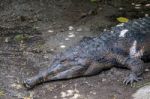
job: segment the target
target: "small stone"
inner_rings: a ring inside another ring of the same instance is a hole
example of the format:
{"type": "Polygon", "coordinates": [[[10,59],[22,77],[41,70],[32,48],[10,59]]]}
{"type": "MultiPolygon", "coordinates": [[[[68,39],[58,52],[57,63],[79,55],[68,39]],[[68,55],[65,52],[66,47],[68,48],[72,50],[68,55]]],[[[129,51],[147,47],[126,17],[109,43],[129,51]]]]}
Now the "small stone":
{"type": "Polygon", "coordinates": [[[71,40],[69,38],[65,38],[66,41],[71,40]]]}
{"type": "Polygon", "coordinates": [[[77,30],[78,32],[82,31],[82,28],[78,28],[77,30]]]}
{"type": "Polygon", "coordinates": [[[60,48],[66,48],[66,46],[64,45],[60,45],[60,48]]]}
{"type": "Polygon", "coordinates": [[[67,96],[73,95],[73,92],[75,91],[71,90],[67,90],[67,96]]]}
{"type": "Polygon", "coordinates": [[[114,33],[114,31],[111,31],[111,33],[114,33]]]}
{"type": "Polygon", "coordinates": [[[102,78],[102,82],[105,82],[107,80],[104,78],[102,78]]]}
{"type": "Polygon", "coordinates": [[[49,33],[53,33],[55,31],[52,30],[48,30],[49,33]]]}
{"type": "Polygon", "coordinates": [[[96,95],[96,92],[90,91],[91,94],[96,95]]]}
{"type": "Polygon", "coordinates": [[[4,42],[7,43],[9,42],[9,38],[7,37],[6,37],[4,42]]]}
{"type": "Polygon", "coordinates": [[[123,10],[122,6],[121,8],[120,6],[119,10],[123,10]]]}
{"type": "Polygon", "coordinates": [[[150,71],[149,69],[145,69],[146,72],[150,71]]]}
{"type": "Polygon", "coordinates": [[[118,24],[117,27],[124,26],[124,23],[120,23],[122,24],[118,24]]]}
{"type": "Polygon", "coordinates": [[[56,96],[54,96],[55,99],[58,97],[56,96]]]}
{"type": "Polygon", "coordinates": [[[145,17],[148,17],[149,15],[150,14],[145,14],[145,17]]]}
{"type": "Polygon", "coordinates": [[[146,86],[145,86],[137,90],[136,93],[135,93],[132,95],[133,99],[150,99],[150,86],[148,85],[146,86]]]}
{"type": "Polygon", "coordinates": [[[65,92],[61,92],[61,97],[63,98],[67,96],[65,92]]]}
{"type": "Polygon", "coordinates": [[[41,27],[35,27],[35,29],[39,29],[41,27]]]}
{"type": "Polygon", "coordinates": [[[80,94],[74,94],[74,96],[70,98],[73,99],[78,99],[80,96],[80,94]]]}
{"type": "Polygon", "coordinates": [[[49,49],[52,51],[54,51],[54,49],[49,49]]]}
{"type": "Polygon", "coordinates": [[[107,29],[102,30],[105,31],[107,31],[107,29]]]}
{"type": "Polygon", "coordinates": [[[20,43],[24,43],[24,41],[22,39],[20,43]]]}
{"type": "Polygon", "coordinates": [[[131,5],[135,5],[135,3],[131,3],[131,5]]]}
{"type": "Polygon", "coordinates": [[[83,83],[88,84],[88,82],[86,81],[83,83]]]}
{"type": "Polygon", "coordinates": [[[48,59],[48,56],[46,55],[43,57],[46,59],[48,59]]]}
{"type": "Polygon", "coordinates": [[[140,9],[142,7],[136,6],[135,9],[140,9]]]}
{"type": "Polygon", "coordinates": [[[72,38],[76,36],[73,34],[68,35],[69,38],[72,38]]]}
{"type": "Polygon", "coordinates": [[[69,26],[69,28],[68,26],[69,30],[73,30],[74,29],[73,26],[69,26]]]}
{"type": "Polygon", "coordinates": [[[104,9],[100,7],[99,10],[100,10],[104,9]]]}
{"type": "Polygon", "coordinates": [[[147,4],[144,6],[149,7],[150,7],[150,4],[147,4]]]}

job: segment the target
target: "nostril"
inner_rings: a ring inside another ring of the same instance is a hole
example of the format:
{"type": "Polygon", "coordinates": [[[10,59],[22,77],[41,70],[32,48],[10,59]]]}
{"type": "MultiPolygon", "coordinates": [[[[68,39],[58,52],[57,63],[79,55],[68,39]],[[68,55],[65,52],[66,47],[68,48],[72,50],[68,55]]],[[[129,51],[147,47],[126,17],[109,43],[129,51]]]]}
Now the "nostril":
{"type": "Polygon", "coordinates": [[[31,88],[31,79],[27,79],[23,81],[23,85],[28,89],[31,88]]]}
{"type": "Polygon", "coordinates": [[[31,81],[30,79],[26,79],[25,81],[28,85],[29,83],[30,85],[31,81]]]}

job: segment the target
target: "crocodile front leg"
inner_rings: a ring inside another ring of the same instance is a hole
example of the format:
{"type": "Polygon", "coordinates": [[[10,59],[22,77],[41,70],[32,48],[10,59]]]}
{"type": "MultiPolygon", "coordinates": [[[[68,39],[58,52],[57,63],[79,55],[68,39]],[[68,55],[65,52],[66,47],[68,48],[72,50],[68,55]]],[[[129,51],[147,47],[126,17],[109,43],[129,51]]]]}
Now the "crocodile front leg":
{"type": "Polygon", "coordinates": [[[125,78],[124,82],[126,85],[130,83],[132,84],[135,80],[136,82],[142,79],[142,78],[138,76],[141,76],[144,70],[144,64],[142,60],[137,58],[131,58],[130,60],[130,58],[126,61],[125,65],[126,63],[127,67],[128,68],[132,71],[131,72],[128,77],[125,78]]]}
{"type": "Polygon", "coordinates": [[[143,61],[139,58],[131,58],[127,56],[128,57],[126,57],[122,55],[117,55],[113,54],[113,56],[116,60],[118,63],[127,68],[131,70],[128,77],[125,78],[124,82],[126,85],[130,83],[132,86],[133,82],[137,81],[136,82],[142,79],[140,76],[141,76],[144,70],[144,66],[145,68],[143,61]]]}

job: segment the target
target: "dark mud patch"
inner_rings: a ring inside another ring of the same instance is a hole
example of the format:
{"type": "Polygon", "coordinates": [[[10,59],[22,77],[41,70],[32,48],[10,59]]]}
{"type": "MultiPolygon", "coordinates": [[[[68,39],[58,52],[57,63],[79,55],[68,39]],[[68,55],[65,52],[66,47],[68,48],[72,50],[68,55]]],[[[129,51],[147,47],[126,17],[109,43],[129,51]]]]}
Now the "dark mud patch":
{"type": "MultiPolygon", "coordinates": [[[[130,3],[127,3],[128,6],[122,5],[121,4],[113,6],[107,5],[103,3],[96,4],[92,4],[87,0],[68,0],[70,1],[62,0],[22,0],[1,0],[0,4],[0,99],[14,99],[18,98],[29,99],[80,99],[131,99],[131,95],[139,88],[122,85],[122,81],[127,74],[129,70],[113,68],[111,70],[105,71],[98,75],[90,77],[85,77],[74,79],[62,81],[45,83],[38,86],[31,90],[26,90],[22,85],[22,81],[26,78],[33,75],[37,74],[39,70],[49,66],[51,62],[52,57],[57,53],[63,51],[68,47],[76,43],[85,36],[97,36],[103,29],[108,28],[118,23],[115,18],[119,16],[124,16],[131,19],[144,16],[148,14],[150,10],[146,7],[142,7],[141,10],[132,10],[135,6],[130,3]],[[96,13],[92,14],[91,11],[96,11],[96,13]]],[[[148,71],[144,74],[144,81],[139,82],[138,85],[142,85],[147,82],[149,82],[150,74],[148,71]]],[[[147,3],[141,4],[146,6],[147,3]]]]}

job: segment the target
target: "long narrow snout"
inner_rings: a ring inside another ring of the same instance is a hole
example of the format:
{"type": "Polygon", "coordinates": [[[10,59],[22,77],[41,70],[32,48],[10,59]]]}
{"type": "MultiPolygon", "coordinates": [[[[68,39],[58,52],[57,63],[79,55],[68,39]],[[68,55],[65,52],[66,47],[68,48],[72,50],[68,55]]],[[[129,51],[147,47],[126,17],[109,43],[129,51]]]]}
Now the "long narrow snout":
{"type": "Polygon", "coordinates": [[[38,79],[35,75],[34,77],[28,78],[24,80],[23,79],[23,84],[25,88],[30,89],[31,89],[36,85],[38,84],[38,79]]]}
{"type": "Polygon", "coordinates": [[[61,72],[66,70],[70,68],[67,68],[71,66],[68,65],[63,63],[61,64],[58,62],[54,62],[56,63],[53,63],[50,67],[46,68],[43,70],[39,72],[40,73],[32,77],[28,78],[24,80],[23,81],[23,85],[28,89],[32,89],[35,85],[45,82],[55,79],[52,77],[60,73],[61,72]]]}

